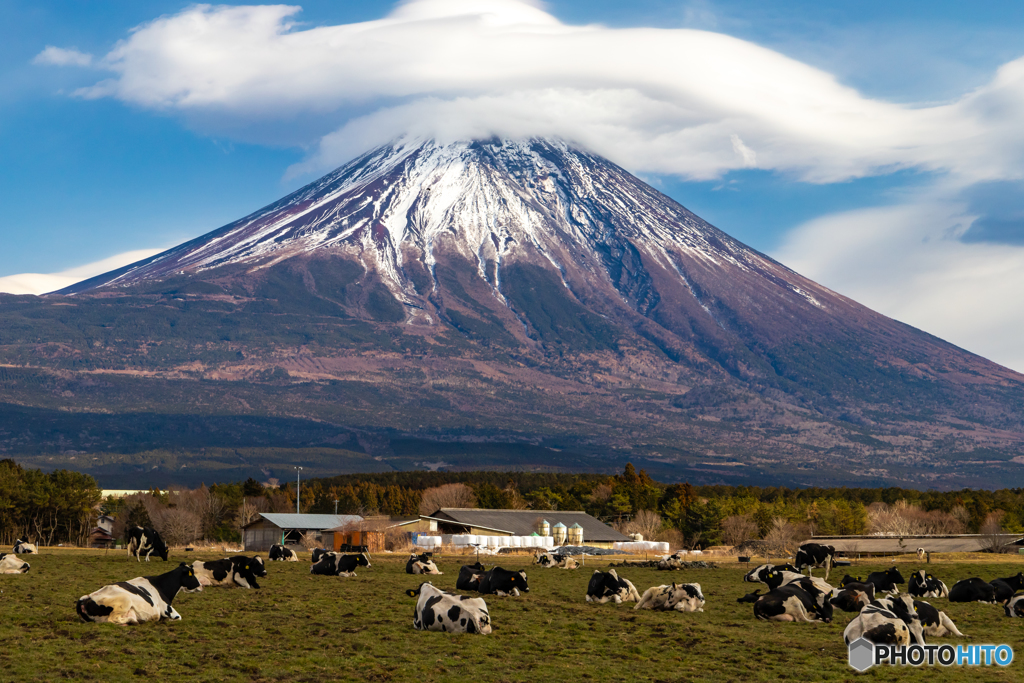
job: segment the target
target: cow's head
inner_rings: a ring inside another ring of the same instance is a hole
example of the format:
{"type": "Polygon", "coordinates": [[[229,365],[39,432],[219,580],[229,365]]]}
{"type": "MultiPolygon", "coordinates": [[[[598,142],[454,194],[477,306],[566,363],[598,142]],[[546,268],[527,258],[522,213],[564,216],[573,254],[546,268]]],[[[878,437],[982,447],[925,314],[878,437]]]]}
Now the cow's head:
{"type": "Polygon", "coordinates": [[[261,556],[257,555],[252,558],[251,565],[251,570],[255,576],[262,577],[266,577],[268,574],[261,556]]]}
{"type": "Polygon", "coordinates": [[[202,591],[202,586],[192,567],[185,563],[181,563],[178,568],[181,580],[181,590],[188,592],[195,592],[202,591]]]}
{"type": "Polygon", "coordinates": [[[527,581],[527,574],[524,569],[516,572],[510,577],[511,587],[516,588],[521,592],[529,592],[529,589],[527,581]]]}
{"type": "Polygon", "coordinates": [[[820,605],[817,601],[813,601],[814,611],[820,620],[826,623],[831,623],[832,621],[834,612],[831,600],[835,593],[833,590],[820,605]]]}
{"type": "Polygon", "coordinates": [[[865,592],[851,588],[847,588],[837,592],[832,592],[829,601],[833,606],[847,612],[858,612],[871,601],[865,592]]]}
{"type": "Polygon", "coordinates": [[[411,597],[415,597],[419,596],[420,592],[423,590],[424,586],[429,586],[433,587],[431,582],[427,581],[420,584],[420,586],[415,589],[409,589],[404,592],[411,597]]]}
{"type": "Polygon", "coordinates": [[[758,589],[740,598],[736,598],[738,603],[755,603],[760,597],[760,589],[758,589]]]}
{"type": "Polygon", "coordinates": [[[840,581],[839,586],[844,587],[851,583],[863,583],[861,577],[853,577],[849,575],[845,575],[843,579],[840,581]]]}
{"type": "MultiPolygon", "coordinates": [[[[358,555],[356,559],[357,566],[370,567],[371,565],[368,554],[364,552],[358,555]]],[[[425,555],[422,557],[426,557],[425,555]]]]}

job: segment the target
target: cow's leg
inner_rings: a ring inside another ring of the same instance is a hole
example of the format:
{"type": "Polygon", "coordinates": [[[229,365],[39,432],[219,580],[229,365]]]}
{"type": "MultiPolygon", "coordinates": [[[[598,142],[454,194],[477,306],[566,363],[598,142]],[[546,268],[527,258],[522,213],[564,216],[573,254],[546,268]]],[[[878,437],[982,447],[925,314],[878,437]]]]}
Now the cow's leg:
{"type": "Polygon", "coordinates": [[[824,579],[827,583],[831,565],[831,559],[828,555],[825,560],[825,574],[824,579]]]}
{"type": "Polygon", "coordinates": [[[940,625],[946,629],[950,633],[959,637],[965,637],[957,628],[945,612],[940,612],[940,625]]]}
{"type": "Polygon", "coordinates": [[[112,609],[111,613],[107,616],[106,621],[109,623],[121,624],[123,625],[128,623],[129,619],[133,618],[135,615],[130,596],[126,595],[110,597],[103,600],[102,604],[112,609]]]}
{"type": "Polygon", "coordinates": [[[787,613],[784,613],[771,617],[771,620],[783,622],[792,622],[797,620],[793,616],[787,613]]]}

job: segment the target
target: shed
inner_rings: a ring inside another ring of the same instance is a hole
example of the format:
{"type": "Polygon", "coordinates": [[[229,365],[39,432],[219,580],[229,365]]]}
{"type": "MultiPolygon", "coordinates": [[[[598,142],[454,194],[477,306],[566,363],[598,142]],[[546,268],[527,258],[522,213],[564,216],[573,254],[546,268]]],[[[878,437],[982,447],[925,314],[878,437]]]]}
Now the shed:
{"type": "Polygon", "coordinates": [[[549,522],[549,528],[553,529],[560,525],[563,530],[577,524],[582,528],[583,537],[587,545],[610,548],[612,543],[632,540],[595,518],[581,511],[526,510],[442,508],[429,515],[422,515],[422,519],[428,520],[434,525],[430,530],[445,534],[459,534],[521,536],[530,536],[535,534],[546,535],[542,530],[544,521],[549,522]]]}
{"type": "Polygon", "coordinates": [[[303,534],[312,533],[317,542],[322,542],[322,534],[325,530],[360,521],[362,517],[355,515],[272,513],[260,513],[259,517],[243,527],[242,532],[244,550],[249,551],[268,551],[273,544],[300,544],[303,534]]]}
{"type": "Polygon", "coordinates": [[[397,529],[408,532],[420,530],[424,523],[419,517],[409,518],[402,518],[383,516],[371,517],[323,531],[322,542],[323,547],[329,550],[347,552],[362,548],[372,553],[384,551],[386,538],[390,530],[397,529]]]}
{"type": "Polygon", "coordinates": [[[1024,539],[1021,534],[961,534],[959,535],[922,535],[888,536],[860,535],[824,537],[816,536],[803,542],[831,545],[839,552],[847,556],[913,554],[920,548],[930,553],[979,552],[989,550],[995,541],[1005,546],[1024,546],[1024,539]]]}

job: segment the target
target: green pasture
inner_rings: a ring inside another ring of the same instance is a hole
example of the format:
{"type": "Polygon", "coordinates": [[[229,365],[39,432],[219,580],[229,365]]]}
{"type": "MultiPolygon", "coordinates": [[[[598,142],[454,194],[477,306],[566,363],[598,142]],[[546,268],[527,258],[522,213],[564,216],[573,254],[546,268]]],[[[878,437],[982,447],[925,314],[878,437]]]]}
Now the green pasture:
{"type": "MultiPolygon", "coordinates": [[[[495,632],[486,636],[413,631],[413,599],[403,594],[422,580],[405,574],[403,557],[377,555],[355,578],[312,577],[307,561],[269,564],[261,589],[214,588],[195,594],[180,594],[174,604],[184,619],[132,627],[81,623],[74,611],[76,598],[109,583],[168,570],[179,560],[214,559],[224,554],[171,552],[172,563],[127,561],[125,551],[44,550],[40,556],[26,557],[33,566],[29,574],[0,576],[0,681],[98,680],[211,681],[562,681],[843,681],[858,677],[847,665],[842,633],[851,616],[840,612],[832,625],[767,623],[755,620],[750,604],[738,604],[735,599],[760,586],[741,582],[744,569],[732,562],[715,569],[662,572],[652,569],[620,569],[641,590],[675,580],[699,582],[708,601],[703,614],[635,612],[631,604],[588,605],[584,599],[590,573],[609,564],[589,557],[586,567],[575,571],[531,568],[527,557],[500,559],[505,568],[528,568],[531,592],[519,598],[487,598],[495,632]]],[[[862,675],[873,680],[1024,681],[1024,620],[1005,618],[1001,606],[949,603],[940,598],[931,602],[947,612],[971,643],[1008,643],[1015,647],[1017,660],[1008,668],[873,669],[862,675]]],[[[934,562],[928,568],[950,586],[957,578],[1010,576],[1024,565],[1015,557],[991,562],[934,562]]],[[[436,561],[445,575],[432,578],[434,585],[452,590],[464,557],[446,556],[436,561]]],[[[886,564],[858,562],[851,573],[864,575],[886,564]]],[[[905,577],[918,564],[900,563],[905,577]]]]}

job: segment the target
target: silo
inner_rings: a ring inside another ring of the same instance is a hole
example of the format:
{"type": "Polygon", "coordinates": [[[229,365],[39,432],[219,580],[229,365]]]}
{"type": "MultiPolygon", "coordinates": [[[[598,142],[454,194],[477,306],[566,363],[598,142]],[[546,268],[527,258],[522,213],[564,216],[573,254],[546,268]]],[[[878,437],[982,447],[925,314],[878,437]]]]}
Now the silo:
{"type": "Polygon", "coordinates": [[[546,520],[542,520],[540,524],[539,531],[539,536],[546,537],[551,535],[551,528],[549,522],[546,520]]]}
{"type": "Polygon", "coordinates": [[[583,529],[577,522],[573,526],[568,529],[567,536],[568,543],[571,545],[583,545],[583,529]]]}
{"type": "Polygon", "coordinates": [[[553,528],[552,531],[553,540],[556,545],[561,545],[565,543],[567,535],[567,530],[564,524],[558,521],[553,528]]]}

